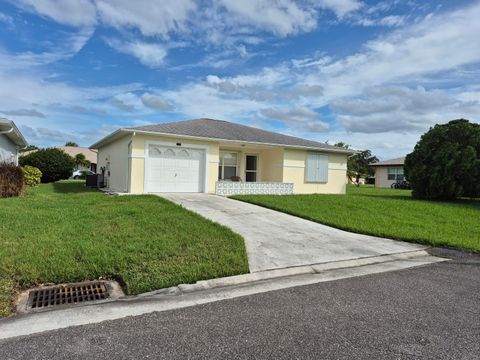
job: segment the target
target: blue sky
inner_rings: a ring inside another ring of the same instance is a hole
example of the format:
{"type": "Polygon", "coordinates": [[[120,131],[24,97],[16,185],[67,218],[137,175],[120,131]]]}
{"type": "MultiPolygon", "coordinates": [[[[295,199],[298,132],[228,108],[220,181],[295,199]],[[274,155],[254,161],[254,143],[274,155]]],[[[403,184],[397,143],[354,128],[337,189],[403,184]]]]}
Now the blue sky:
{"type": "Polygon", "coordinates": [[[359,149],[369,148],[383,160],[410,152],[421,134],[433,125],[462,117],[478,122],[480,118],[480,1],[440,1],[280,0],[214,0],[208,1],[174,0],[153,1],[139,0],[0,0],[0,115],[15,121],[30,142],[39,146],[59,145],[71,140],[87,146],[120,127],[203,117],[217,118],[329,143],[344,141],[359,149]]]}

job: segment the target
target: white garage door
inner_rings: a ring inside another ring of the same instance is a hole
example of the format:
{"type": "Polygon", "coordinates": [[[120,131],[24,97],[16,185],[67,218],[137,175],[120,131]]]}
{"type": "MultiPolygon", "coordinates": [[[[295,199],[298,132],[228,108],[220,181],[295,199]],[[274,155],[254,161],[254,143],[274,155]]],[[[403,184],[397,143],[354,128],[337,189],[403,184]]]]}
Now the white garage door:
{"type": "Polygon", "coordinates": [[[148,150],[148,157],[146,167],[146,192],[152,193],[161,192],[204,192],[204,186],[205,150],[197,149],[149,145],[148,150]]]}

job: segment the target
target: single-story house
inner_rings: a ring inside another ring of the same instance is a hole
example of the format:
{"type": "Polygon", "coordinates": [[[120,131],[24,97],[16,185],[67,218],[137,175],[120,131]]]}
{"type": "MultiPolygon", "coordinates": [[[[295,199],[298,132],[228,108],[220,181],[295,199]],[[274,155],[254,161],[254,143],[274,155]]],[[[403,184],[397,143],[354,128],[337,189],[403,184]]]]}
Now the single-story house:
{"type": "Polygon", "coordinates": [[[18,128],[16,126],[13,121],[7,120],[9,119],[0,118],[0,162],[4,162],[13,163],[18,166],[18,153],[20,148],[25,146],[28,144],[18,128]]]}
{"type": "Polygon", "coordinates": [[[276,133],[225,121],[202,118],[198,119],[152,125],[121,128],[89,147],[98,151],[97,169],[104,174],[104,182],[109,190],[130,193],[195,192],[213,193],[224,195],[239,193],[271,193],[276,194],[299,193],[327,193],[344,194],[346,189],[345,181],[347,166],[347,158],[353,151],[322,143],[276,133]]]}
{"type": "Polygon", "coordinates": [[[91,165],[87,167],[82,165],[78,165],[75,170],[90,170],[96,173],[97,169],[97,153],[88,148],[84,147],[68,146],[59,146],[55,148],[63,151],[75,159],[75,156],[79,154],[83,154],[90,164],[91,165]]]}
{"type": "Polygon", "coordinates": [[[404,171],[404,165],[405,157],[401,157],[371,164],[369,165],[375,169],[375,187],[384,188],[390,188],[392,184],[399,180],[405,180],[404,171]]]}

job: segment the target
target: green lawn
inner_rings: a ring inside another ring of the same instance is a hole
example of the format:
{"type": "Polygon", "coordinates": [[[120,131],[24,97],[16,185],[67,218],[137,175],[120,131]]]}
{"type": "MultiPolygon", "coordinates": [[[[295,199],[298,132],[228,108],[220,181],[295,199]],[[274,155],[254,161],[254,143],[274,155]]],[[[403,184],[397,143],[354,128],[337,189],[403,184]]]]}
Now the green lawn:
{"type": "Polygon", "coordinates": [[[12,296],[15,291],[37,284],[50,282],[55,283],[69,282],[106,277],[120,280],[128,294],[136,294],[181,283],[190,283],[198,280],[239,274],[248,272],[247,256],[242,238],[227,228],[205,219],[157,196],[109,196],[94,190],[87,190],[81,182],[62,182],[42,185],[38,188],[30,189],[27,196],[20,198],[0,199],[0,316],[10,314],[12,296]]]}
{"type": "Polygon", "coordinates": [[[439,246],[451,246],[480,252],[480,200],[461,200],[454,202],[436,202],[411,199],[409,190],[377,189],[371,186],[363,186],[358,188],[354,186],[348,186],[346,195],[251,195],[233,196],[232,198],[260,205],[345,230],[360,233],[439,246]]]}

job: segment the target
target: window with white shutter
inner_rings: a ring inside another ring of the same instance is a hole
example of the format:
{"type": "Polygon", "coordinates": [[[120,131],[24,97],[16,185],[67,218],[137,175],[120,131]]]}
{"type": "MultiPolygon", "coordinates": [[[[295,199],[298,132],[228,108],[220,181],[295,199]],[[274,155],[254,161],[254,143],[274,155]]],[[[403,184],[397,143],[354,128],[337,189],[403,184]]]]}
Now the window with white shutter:
{"type": "Polygon", "coordinates": [[[328,155],[320,153],[312,152],[308,152],[307,155],[305,171],[305,182],[311,182],[324,183],[328,182],[328,155]]]}

